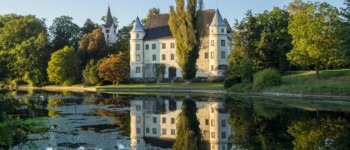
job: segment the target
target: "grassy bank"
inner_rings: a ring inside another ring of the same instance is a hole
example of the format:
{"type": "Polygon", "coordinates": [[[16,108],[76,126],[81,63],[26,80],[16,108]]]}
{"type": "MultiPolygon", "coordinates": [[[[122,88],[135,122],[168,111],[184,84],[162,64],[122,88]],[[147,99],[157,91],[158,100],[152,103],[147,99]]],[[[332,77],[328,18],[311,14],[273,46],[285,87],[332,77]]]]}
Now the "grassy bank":
{"type": "Polygon", "coordinates": [[[224,90],[223,85],[223,83],[219,82],[217,83],[193,83],[189,85],[188,85],[184,83],[180,83],[164,84],[148,83],[130,84],[120,84],[116,86],[110,85],[100,86],[96,86],[93,88],[114,88],[137,89],[180,89],[199,90],[224,90]]]}
{"type": "MultiPolygon", "coordinates": [[[[350,95],[350,69],[344,69],[340,70],[325,70],[320,72],[320,78],[316,79],[315,71],[307,71],[289,72],[285,75],[284,75],[282,79],[283,83],[278,86],[265,88],[260,91],[278,92],[282,92],[302,94],[315,94],[338,95],[350,95]]],[[[228,90],[234,92],[260,92],[254,90],[252,83],[245,83],[241,84],[237,84],[228,90]]]]}

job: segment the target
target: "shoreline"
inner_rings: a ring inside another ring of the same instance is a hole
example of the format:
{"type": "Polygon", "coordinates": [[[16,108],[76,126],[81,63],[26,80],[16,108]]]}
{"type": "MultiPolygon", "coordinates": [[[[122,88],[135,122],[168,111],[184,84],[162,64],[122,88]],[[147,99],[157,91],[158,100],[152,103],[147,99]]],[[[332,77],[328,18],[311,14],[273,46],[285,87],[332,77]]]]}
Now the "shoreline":
{"type": "Polygon", "coordinates": [[[25,90],[23,91],[32,90],[57,91],[62,91],[83,92],[151,92],[172,93],[195,93],[226,94],[250,94],[267,96],[286,97],[307,98],[324,98],[341,99],[345,99],[350,100],[350,95],[341,95],[319,94],[298,93],[278,92],[272,92],[266,91],[260,92],[244,93],[240,93],[228,92],[225,90],[215,90],[193,89],[181,89],[177,88],[171,89],[162,89],[152,88],[148,89],[144,88],[99,88],[79,86],[61,86],[49,85],[51,86],[35,87],[23,86],[19,86],[18,85],[17,90],[25,90]]]}

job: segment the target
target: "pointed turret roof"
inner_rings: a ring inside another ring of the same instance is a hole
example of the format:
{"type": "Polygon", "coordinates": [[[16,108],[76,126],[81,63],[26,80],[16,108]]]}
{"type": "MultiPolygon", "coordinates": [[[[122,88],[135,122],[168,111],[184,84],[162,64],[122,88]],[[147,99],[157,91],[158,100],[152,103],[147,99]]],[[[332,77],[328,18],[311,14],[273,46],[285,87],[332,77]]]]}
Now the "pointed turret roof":
{"type": "Polygon", "coordinates": [[[108,9],[105,23],[105,27],[110,27],[113,23],[113,18],[111,14],[110,8],[108,5],[108,9]]]}
{"type": "Polygon", "coordinates": [[[212,21],[210,25],[211,26],[226,26],[226,24],[221,15],[218,9],[216,9],[216,11],[212,21]]]}
{"type": "Polygon", "coordinates": [[[137,17],[133,25],[133,27],[131,31],[134,32],[144,32],[144,30],[140,21],[139,17],[137,17]]]}

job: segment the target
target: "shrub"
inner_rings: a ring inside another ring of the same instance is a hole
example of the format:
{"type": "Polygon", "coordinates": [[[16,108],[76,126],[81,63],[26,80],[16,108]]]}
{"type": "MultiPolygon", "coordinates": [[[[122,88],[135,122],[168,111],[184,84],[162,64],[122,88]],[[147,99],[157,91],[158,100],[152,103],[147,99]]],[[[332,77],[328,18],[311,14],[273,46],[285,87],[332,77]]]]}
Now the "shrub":
{"type": "Polygon", "coordinates": [[[282,83],[282,78],[280,74],[274,69],[265,69],[263,70],[258,72],[254,74],[253,85],[254,89],[259,90],[265,88],[265,87],[276,86],[282,83]]]}
{"type": "MultiPolygon", "coordinates": [[[[100,85],[102,84],[102,80],[103,79],[99,78],[98,74],[98,70],[99,64],[102,62],[100,61],[96,61],[93,59],[92,58],[86,66],[83,72],[83,76],[84,82],[85,84],[96,85],[100,85]]],[[[102,59],[101,59],[102,61],[104,60],[102,59]]]]}
{"type": "Polygon", "coordinates": [[[240,78],[236,76],[231,76],[227,77],[224,81],[224,88],[227,89],[238,83],[240,83],[240,78]]]}
{"type": "Polygon", "coordinates": [[[245,83],[251,82],[252,78],[254,73],[253,66],[254,65],[252,60],[247,58],[248,59],[244,59],[241,63],[239,67],[241,77],[242,81],[243,82],[247,82],[245,83]]]}

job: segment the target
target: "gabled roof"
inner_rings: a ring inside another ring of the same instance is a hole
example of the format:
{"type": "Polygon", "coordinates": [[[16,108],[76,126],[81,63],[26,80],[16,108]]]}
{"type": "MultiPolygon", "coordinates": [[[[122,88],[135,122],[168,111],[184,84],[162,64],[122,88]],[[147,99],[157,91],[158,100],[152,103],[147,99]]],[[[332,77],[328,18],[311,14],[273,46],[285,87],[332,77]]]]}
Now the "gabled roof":
{"type": "Polygon", "coordinates": [[[139,19],[139,17],[137,17],[133,25],[133,27],[131,31],[134,32],[144,32],[144,30],[141,23],[139,19]]]}
{"type": "Polygon", "coordinates": [[[218,9],[217,8],[213,19],[210,25],[211,26],[226,26],[226,24],[221,15],[218,9]]]}
{"type": "MultiPolygon", "coordinates": [[[[146,33],[144,40],[150,40],[162,38],[171,38],[173,37],[168,23],[169,18],[169,14],[155,14],[157,15],[152,15],[151,17],[146,24],[145,23],[144,29],[146,33]]],[[[212,22],[216,12],[214,9],[209,9],[207,10],[203,10],[200,15],[199,18],[201,26],[200,28],[201,34],[201,36],[208,36],[209,34],[209,27],[211,23],[212,22]]],[[[224,22],[227,27],[227,31],[231,31],[230,26],[227,22],[224,22]]]]}
{"type": "Polygon", "coordinates": [[[112,25],[113,24],[114,24],[112,15],[111,14],[110,8],[108,5],[108,9],[106,18],[105,25],[103,26],[107,27],[111,27],[112,25]]]}

